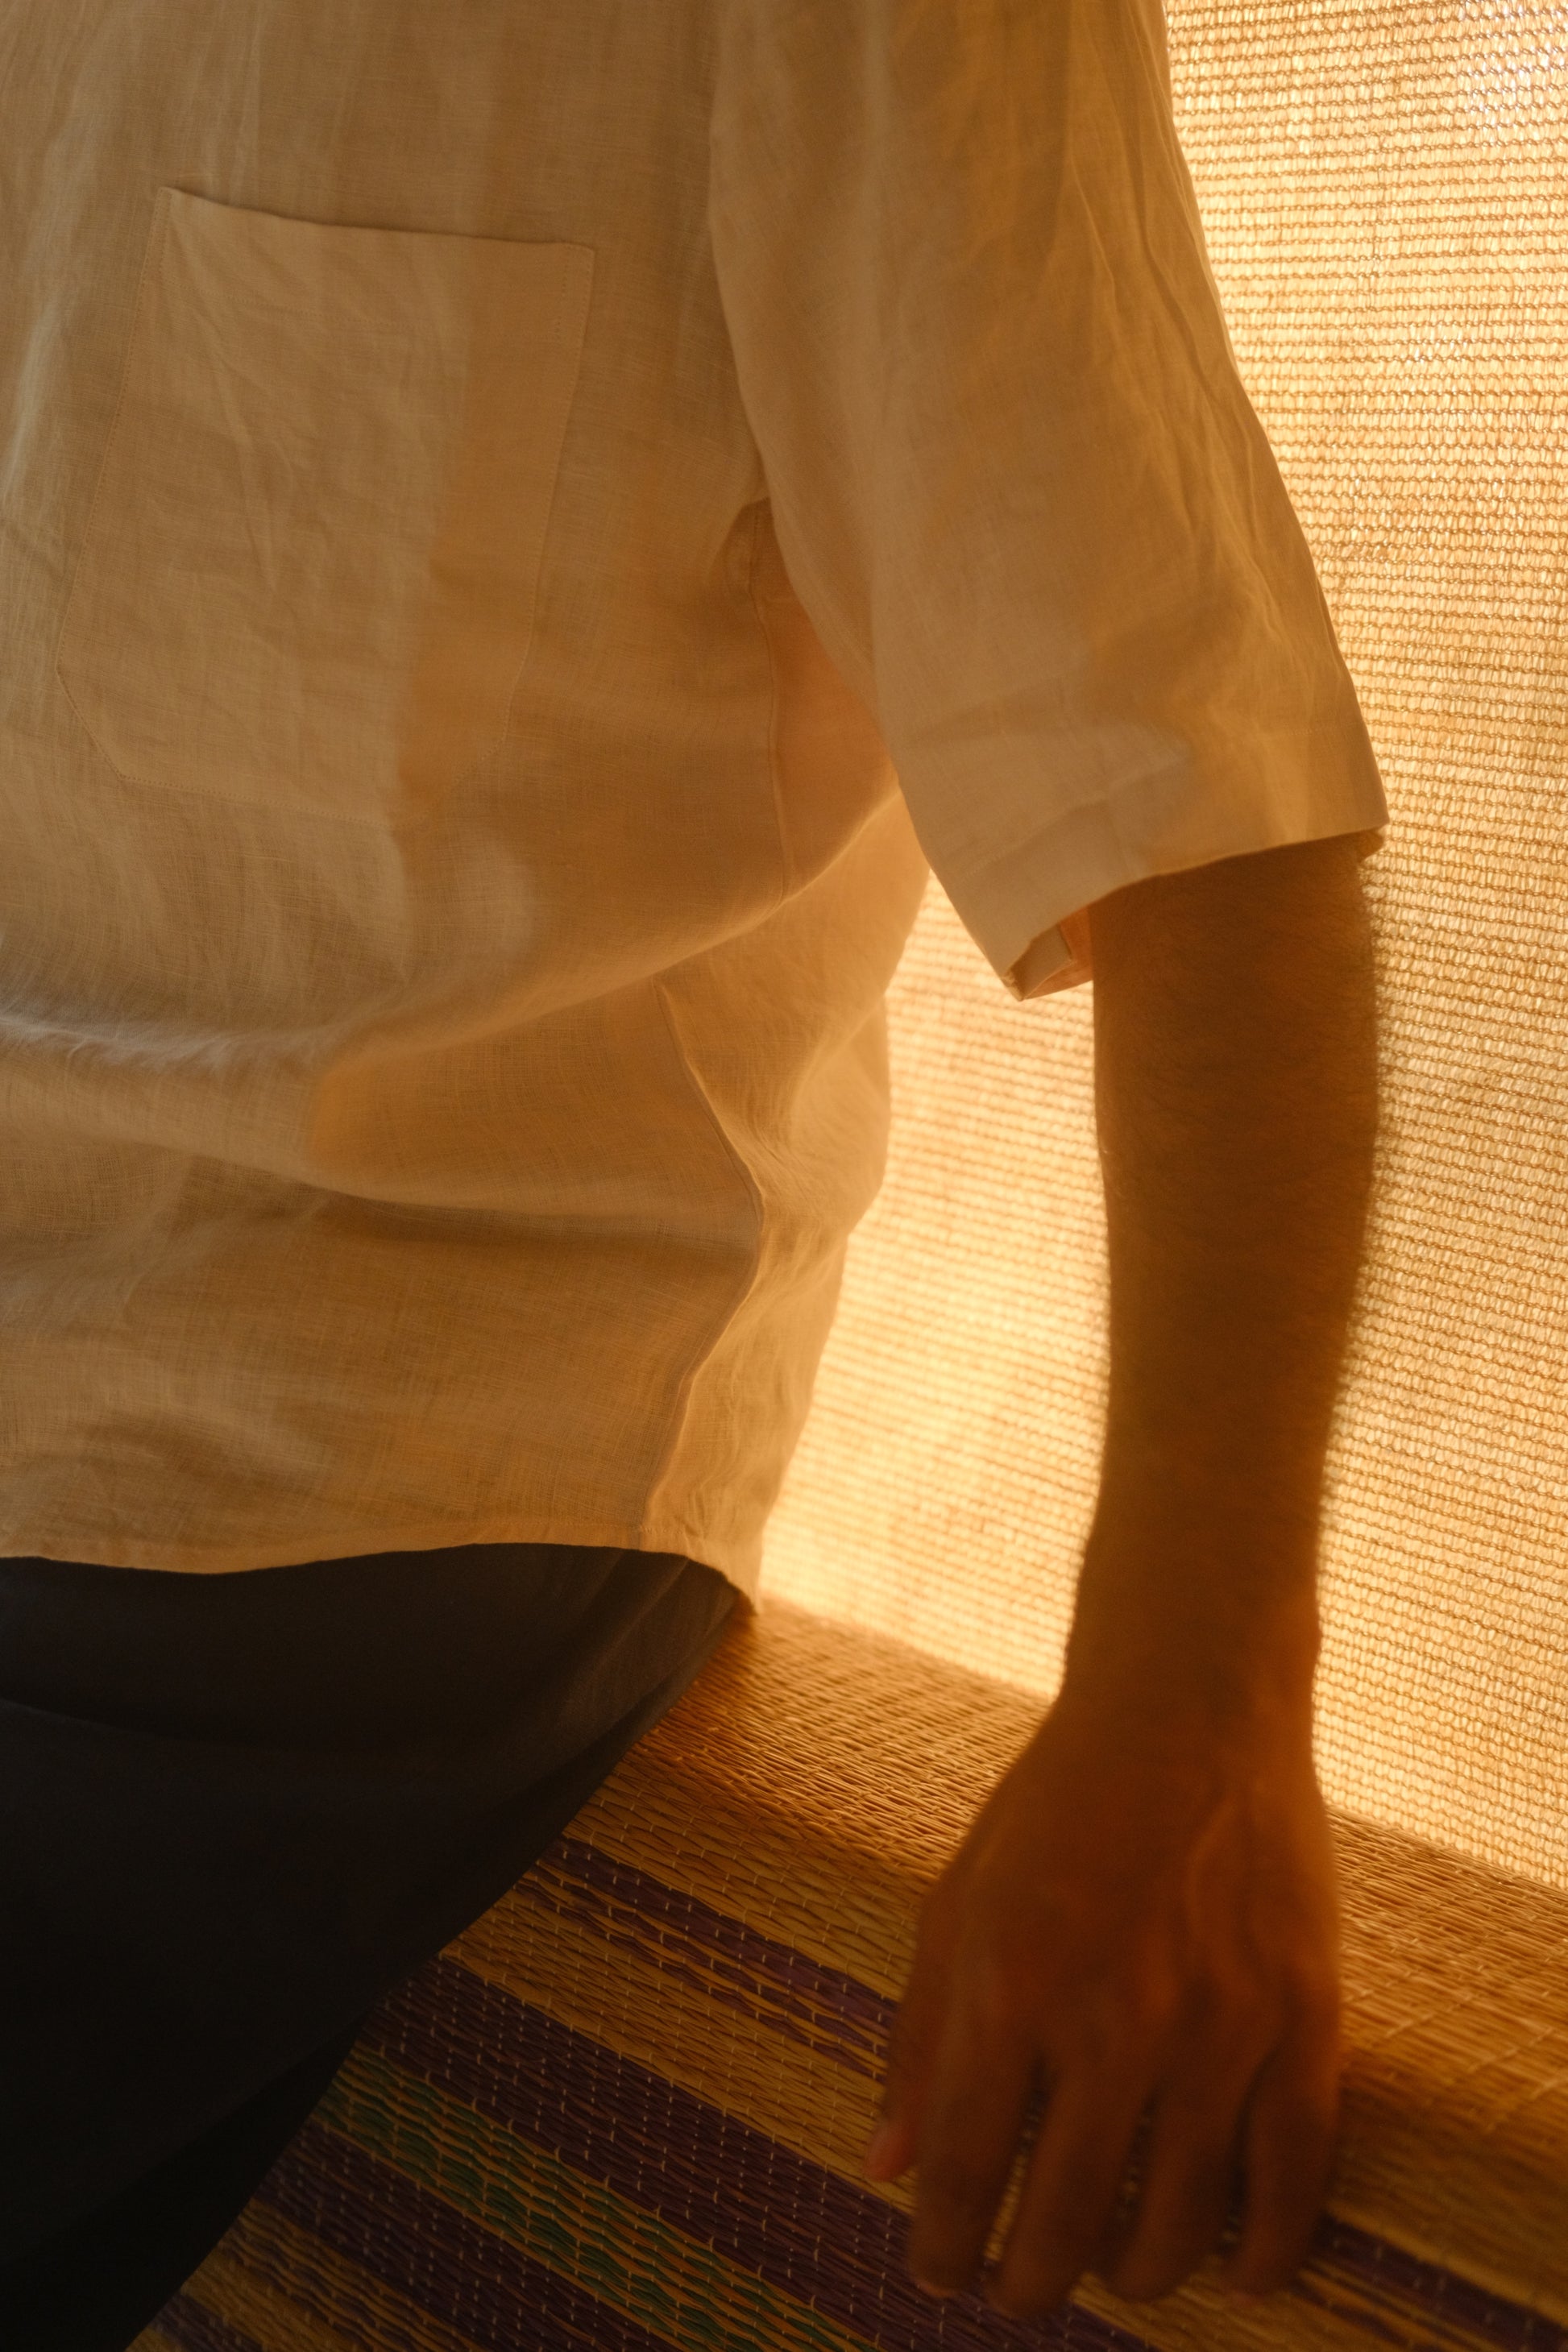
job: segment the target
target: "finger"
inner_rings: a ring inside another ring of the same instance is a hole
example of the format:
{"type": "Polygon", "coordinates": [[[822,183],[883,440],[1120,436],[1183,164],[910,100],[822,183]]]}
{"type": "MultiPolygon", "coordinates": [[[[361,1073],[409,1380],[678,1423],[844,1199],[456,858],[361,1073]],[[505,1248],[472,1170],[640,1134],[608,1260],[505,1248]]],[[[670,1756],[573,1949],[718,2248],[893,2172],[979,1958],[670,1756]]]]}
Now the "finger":
{"type": "Polygon", "coordinates": [[[1080,2072],[1058,2085],[1037,2140],[1013,2227],[988,2296],[997,2307],[1017,2317],[1037,2318],[1058,2305],[1108,2239],[1147,2091],[1145,2074],[1129,2069],[1110,2082],[1102,2071],[1080,2072]]]}
{"type": "Polygon", "coordinates": [[[1244,2293],[1265,2294],[1287,2284],[1307,2255],[1323,2205],[1332,2168],[1340,2110],[1341,2055],[1337,2017],[1321,2010],[1299,2019],[1260,2072],[1250,2100],[1245,2132],[1246,2208],[1241,2240],[1223,2271],[1225,2284],[1244,2293]]]}
{"type": "Polygon", "coordinates": [[[1159,2095],[1137,2213],[1113,2264],[1101,2273],[1115,2293],[1132,2299],[1157,2299],[1183,2283],[1223,2235],[1237,2160],[1247,2095],[1266,2052],[1257,2036],[1238,2052],[1226,2053],[1205,2036],[1173,2072],[1159,2095]]]}
{"type": "Polygon", "coordinates": [[[918,2179],[909,2252],[909,2266],[919,2284],[940,2292],[956,2292],[972,2283],[1013,2163],[1035,2074],[1033,2049],[1023,2032],[981,2018],[973,2000],[951,2005],[930,2086],[917,2154],[918,2179]]]}
{"type": "Polygon", "coordinates": [[[942,1914],[923,1918],[910,1974],[892,2022],[878,2116],[865,2152],[864,2169],[868,2179],[894,2180],[913,2163],[949,1999],[949,1935],[942,1914]]]}

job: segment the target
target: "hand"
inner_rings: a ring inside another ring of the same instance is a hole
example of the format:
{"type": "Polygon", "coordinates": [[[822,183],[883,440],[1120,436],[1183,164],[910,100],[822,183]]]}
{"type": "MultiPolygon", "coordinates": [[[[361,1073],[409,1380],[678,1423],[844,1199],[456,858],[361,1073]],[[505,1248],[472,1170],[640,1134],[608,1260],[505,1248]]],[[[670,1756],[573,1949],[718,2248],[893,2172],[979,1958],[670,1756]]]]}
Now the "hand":
{"type": "Polygon", "coordinates": [[[909,2263],[918,2282],[942,2294],[971,2285],[1010,2174],[1033,2091],[1045,2099],[1018,2208],[989,2296],[1004,2311],[1035,2318],[1058,2304],[1090,2266],[1120,2294],[1152,2299],[1178,2285],[1220,2239],[1238,2158],[1247,2187],[1243,2234],[1223,2276],[1235,2292],[1261,2294],[1285,2284],[1303,2259],[1328,2185],[1337,2126],[1340,2068],[1337,1902],[1328,1822],[1312,1765],[1310,1704],[1266,1725],[1216,1728],[1146,1694],[1120,1697],[1065,1688],[1037,1733],[995,1788],[921,1908],[915,1958],[896,2023],[881,2120],[867,2155],[869,2177],[889,2179],[919,2165],[909,2263]],[[1147,2167],[1135,2216],[1119,2213],[1120,2195],[1139,2123],[1152,2106],[1147,2167]]]}

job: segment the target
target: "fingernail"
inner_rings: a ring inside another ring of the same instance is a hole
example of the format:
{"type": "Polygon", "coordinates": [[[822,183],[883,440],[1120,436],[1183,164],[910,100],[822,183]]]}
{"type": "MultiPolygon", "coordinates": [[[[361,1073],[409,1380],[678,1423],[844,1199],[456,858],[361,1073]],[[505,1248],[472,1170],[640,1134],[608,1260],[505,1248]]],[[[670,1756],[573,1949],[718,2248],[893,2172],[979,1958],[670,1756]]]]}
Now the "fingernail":
{"type": "Polygon", "coordinates": [[[867,2147],[863,2162],[864,2175],[873,2179],[886,2178],[889,2160],[894,2151],[896,2137],[895,2126],[889,2119],[883,2119],[879,2122],[873,2130],[867,2147]]]}

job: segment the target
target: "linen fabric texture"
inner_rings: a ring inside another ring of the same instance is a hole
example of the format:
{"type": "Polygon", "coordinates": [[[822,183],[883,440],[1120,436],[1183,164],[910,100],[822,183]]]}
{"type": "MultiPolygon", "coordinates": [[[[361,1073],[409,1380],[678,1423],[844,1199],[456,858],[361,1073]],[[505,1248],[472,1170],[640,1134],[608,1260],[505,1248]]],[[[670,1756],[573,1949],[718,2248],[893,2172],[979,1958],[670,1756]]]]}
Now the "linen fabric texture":
{"type": "Polygon", "coordinates": [[[67,10],[22,0],[0,37],[0,269],[4,269],[0,950],[5,1358],[0,1549],[104,1565],[215,1571],[476,1542],[566,1542],[684,1554],[754,1593],[763,1526],[803,1422],[850,1233],[880,1181],[889,1113],[883,998],[932,867],[1000,981],[1022,998],[1087,977],[1086,906],[1138,877],[1385,822],[1377,766],[1306,541],[1235,362],[1173,118],[1163,15],[1152,0],[937,8],[924,0],[596,0],[569,11],[290,0],[128,0],[67,10]]]}

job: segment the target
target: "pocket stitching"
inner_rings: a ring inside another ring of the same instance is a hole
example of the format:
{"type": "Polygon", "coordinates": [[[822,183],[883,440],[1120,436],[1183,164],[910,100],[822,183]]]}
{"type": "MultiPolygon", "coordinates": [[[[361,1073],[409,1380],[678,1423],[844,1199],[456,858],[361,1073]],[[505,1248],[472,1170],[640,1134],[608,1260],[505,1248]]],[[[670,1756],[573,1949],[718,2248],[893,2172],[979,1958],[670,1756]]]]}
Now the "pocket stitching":
{"type": "Polygon", "coordinates": [[[118,777],[128,782],[143,782],[147,780],[126,774],[101,741],[75,697],[62,670],[63,651],[83,566],[93,540],[93,530],[121,424],[136,341],[150,271],[161,253],[167,228],[169,185],[163,185],[155,194],[153,223],[142,257],[121,362],[113,414],[64,604],[54,652],[54,676],[87,738],[118,777]]]}

